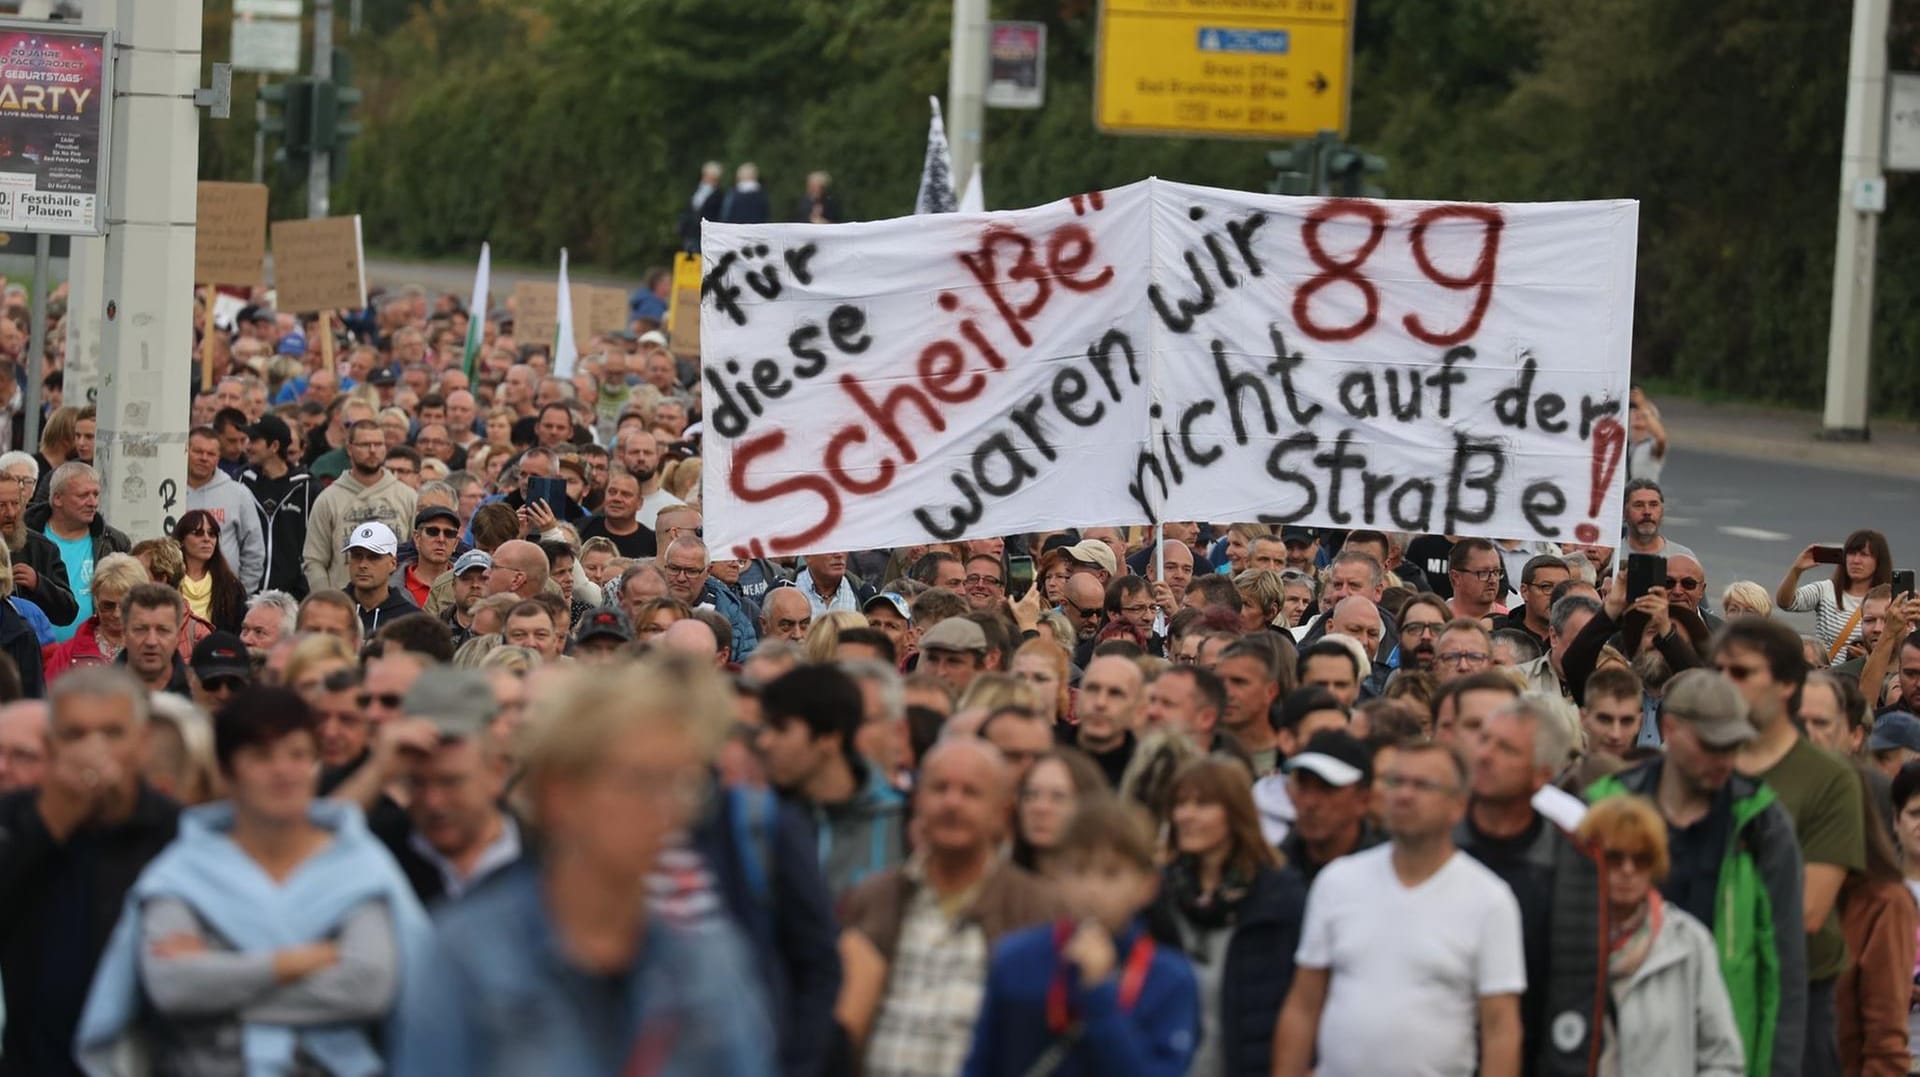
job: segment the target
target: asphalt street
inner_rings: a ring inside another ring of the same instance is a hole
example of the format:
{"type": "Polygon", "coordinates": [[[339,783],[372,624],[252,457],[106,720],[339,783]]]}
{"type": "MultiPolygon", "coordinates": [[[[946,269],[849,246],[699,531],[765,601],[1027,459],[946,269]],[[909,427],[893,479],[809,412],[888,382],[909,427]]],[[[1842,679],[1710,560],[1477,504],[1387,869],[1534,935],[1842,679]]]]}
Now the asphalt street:
{"type": "MultiPolygon", "coordinates": [[[[1709,592],[1716,606],[1724,585],[1739,579],[1757,580],[1771,592],[1801,549],[1811,543],[1840,544],[1853,529],[1870,526],[1887,534],[1897,568],[1920,568],[1920,481],[1676,448],[1661,477],[1667,497],[1666,534],[1700,554],[1708,574],[1709,592]]],[[[1810,571],[1802,580],[1810,583],[1819,573],[1810,571]]]]}

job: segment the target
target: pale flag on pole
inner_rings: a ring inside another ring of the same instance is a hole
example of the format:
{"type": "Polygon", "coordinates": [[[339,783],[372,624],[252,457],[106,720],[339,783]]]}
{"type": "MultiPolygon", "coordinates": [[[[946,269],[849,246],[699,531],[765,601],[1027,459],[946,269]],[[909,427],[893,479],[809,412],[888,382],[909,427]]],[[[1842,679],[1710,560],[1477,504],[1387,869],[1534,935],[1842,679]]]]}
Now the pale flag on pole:
{"type": "Polygon", "coordinates": [[[986,211],[984,192],[980,164],[976,161],[961,196],[958,211],[962,213],[977,213],[986,211]]]}
{"type": "Polygon", "coordinates": [[[952,164],[938,98],[930,96],[931,116],[927,147],[915,207],[915,214],[954,212],[958,206],[953,184],[952,164]]]}
{"type": "Polygon", "coordinates": [[[470,381],[475,377],[479,353],[481,349],[488,312],[490,280],[490,244],[483,242],[468,309],[469,325],[463,348],[463,368],[470,381]]]}
{"type": "Polygon", "coordinates": [[[557,301],[557,327],[553,358],[554,377],[569,378],[573,375],[577,359],[568,271],[568,251],[561,248],[557,301]]]}

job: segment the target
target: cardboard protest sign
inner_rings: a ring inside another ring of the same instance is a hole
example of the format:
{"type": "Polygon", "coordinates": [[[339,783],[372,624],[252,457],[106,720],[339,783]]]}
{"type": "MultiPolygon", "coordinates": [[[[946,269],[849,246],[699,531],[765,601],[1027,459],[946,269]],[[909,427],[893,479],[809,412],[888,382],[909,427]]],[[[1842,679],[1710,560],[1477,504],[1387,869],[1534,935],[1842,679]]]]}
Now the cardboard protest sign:
{"type": "Polygon", "coordinates": [[[271,227],[275,269],[276,305],[280,310],[299,313],[365,308],[366,289],[360,218],[356,216],[274,222],[271,227]]]}
{"type": "Polygon", "coordinates": [[[576,289],[576,295],[585,292],[586,300],[584,305],[576,297],[575,308],[576,319],[585,319],[576,323],[589,335],[598,335],[622,331],[628,327],[628,300],[626,291],[617,287],[591,286],[576,289]]]}
{"type": "Polygon", "coordinates": [[[197,220],[195,236],[195,283],[209,284],[257,285],[266,283],[264,267],[267,237],[268,189],[264,184],[200,181],[197,186],[197,220]]]}
{"type": "Polygon", "coordinates": [[[1270,197],[1151,180],[1023,211],[829,226],[711,224],[702,232],[707,538],[715,547],[768,555],[913,544],[1066,526],[1178,520],[1241,520],[1534,539],[1595,541],[1618,521],[1638,205],[1629,201],[1502,205],[1270,197]]]}
{"type": "MultiPolygon", "coordinates": [[[[514,307],[514,339],[521,344],[539,343],[553,345],[558,335],[558,285],[552,282],[519,281],[515,284],[512,295],[514,307]]],[[[619,289],[582,285],[569,285],[574,317],[576,349],[586,345],[594,335],[624,328],[626,303],[625,296],[619,289]],[[620,314],[609,324],[611,305],[610,298],[618,298],[620,314]]]]}

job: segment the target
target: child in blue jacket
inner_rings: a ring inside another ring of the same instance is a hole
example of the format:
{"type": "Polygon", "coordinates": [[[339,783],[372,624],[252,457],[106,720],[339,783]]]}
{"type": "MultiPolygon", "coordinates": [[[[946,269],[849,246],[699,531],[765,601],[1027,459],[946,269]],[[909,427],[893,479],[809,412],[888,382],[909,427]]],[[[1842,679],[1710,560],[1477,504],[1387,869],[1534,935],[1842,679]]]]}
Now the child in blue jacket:
{"type": "Polygon", "coordinates": [[[1183,1077],[1197,1047],[1200,1020],[1197,982],[1186,958],[1176,950],[1157,948],[1137,918],[1156,896],[1158,882],[1151,828],[1136,808],[1116,800],[1081,805],[1060,845],[1062,895],[1074,918],[1008,935],[995,952],[965,1071],[969,1075],[1127,1075],[1183,1077]]]}

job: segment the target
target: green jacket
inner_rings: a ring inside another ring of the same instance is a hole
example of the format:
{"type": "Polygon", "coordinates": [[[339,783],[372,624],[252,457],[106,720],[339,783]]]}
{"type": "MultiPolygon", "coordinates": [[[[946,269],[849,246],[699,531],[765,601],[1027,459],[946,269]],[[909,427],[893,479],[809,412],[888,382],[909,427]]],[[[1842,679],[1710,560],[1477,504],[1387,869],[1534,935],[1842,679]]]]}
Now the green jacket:
{"type": "MultiPolygon", "coordinates": [[[[1748,1073],[1758,1077],[1798,1074],[1804,1054],[1807,985],[1806,938],[1802,914],[1803,867],[1791,820],[1769,786],[1735,774],[1731,779],[1733,828],[1719,872],[1712,928],[1718,959],[1748,1060],[1748,1073]]],[[[1625,792],[1654,797],[1664,759],[1656,758],[1593,784],[1585,795],[1593,802],[1625,792]]]]}

